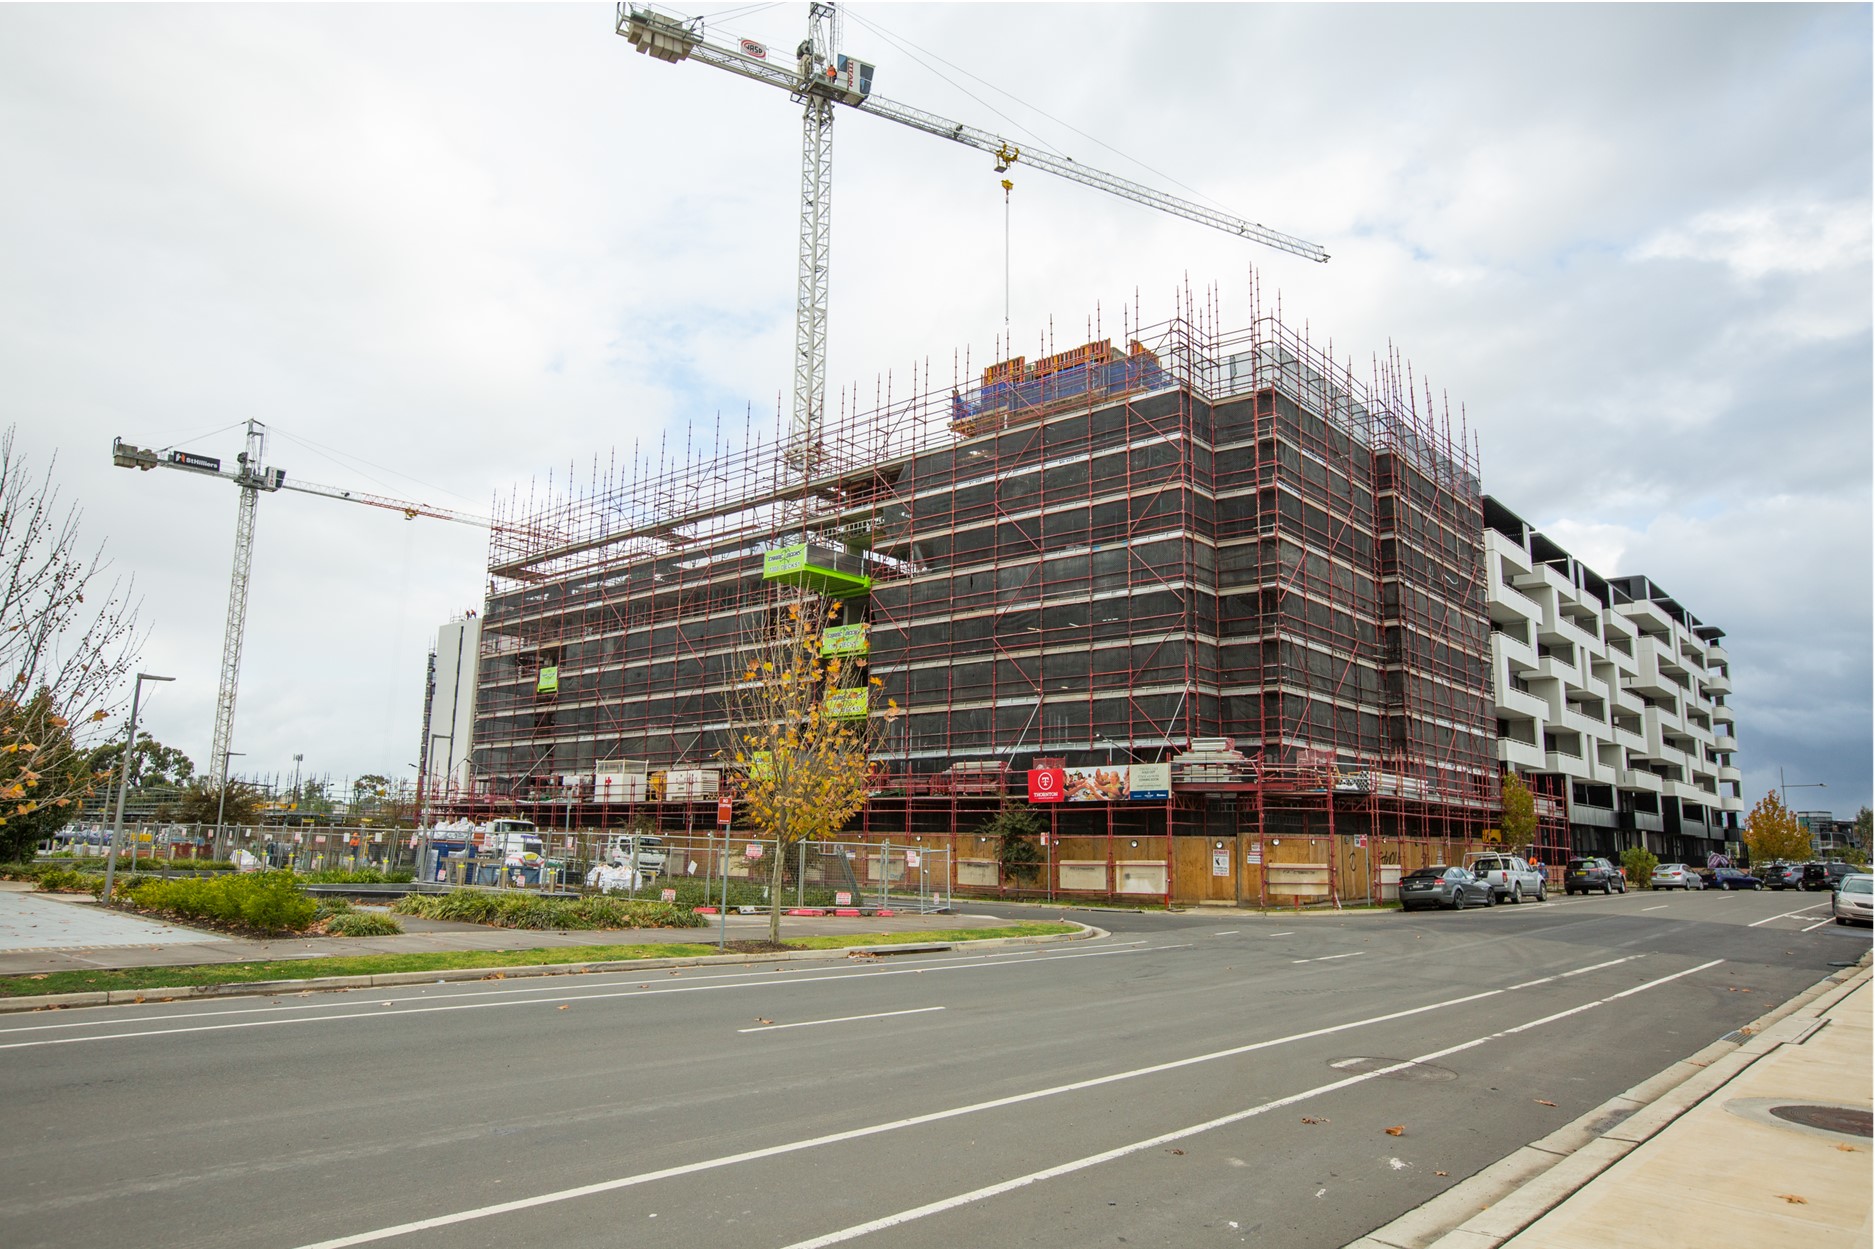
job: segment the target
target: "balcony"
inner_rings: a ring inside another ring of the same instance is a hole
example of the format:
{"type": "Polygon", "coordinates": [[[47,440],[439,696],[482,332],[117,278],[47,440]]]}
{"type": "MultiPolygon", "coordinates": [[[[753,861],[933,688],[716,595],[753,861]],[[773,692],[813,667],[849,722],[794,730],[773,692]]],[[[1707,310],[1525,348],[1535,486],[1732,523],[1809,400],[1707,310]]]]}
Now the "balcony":
{"type": "Polygon", "coordinates": [[[1723,765],[1718,768],[1717,774],[1718,780],[1722,783],[1743,783],[1740,771],[1737,767],[1730,765],[1723,765]]]}
{"type": "Polygon", "coordinates": [[[1533,647],[1509,633],[1495,631],[1490,634],[1494,664],[1499,665],[1510,663],[1513,670],[1526,671],[1535,669],[1538,658],[1533,647]]]}
{"type": "Polygon", "coordinates": [[[1714,673],[1705,675],[1701,683],[1707,697],[1720,694],[1728,694],[1734,689],[1729,676],[1714,673]]]}
{"type": "Polygon", "coordinates": [[[1545,765],[1545,754],[1539,747],[1510,738],[1498,738],[1497,743],[1497,755],[1499,762],[1523,769],[1542,769],[1545,765]]]}
{"type": "Polygon", "coordinates": [[[1707,648],[1707,660],[1710,665],[1729,665],[1729,653],[1721,646],[1714,644],[1707,648]]]}
{"type": "Polygon", "coordinates": [[[1722,753],[1732,753],[1738,751],[1737,739],[1728,732],[1718,731],[1714,736],[1712,745],[1715,752],[1722,753]]]}
{"type": "Polygon", "coordinates": [[[1620,767],[1616,769],[1616,784],[1621,788],[1659,794],[1664,790],[1665,783],[1660,777],[1645,769],[1620,767]]]}
{"type": "Polygon", "coordinates": [[[1721,795],[1719,799],[1720,809],[1725,812],[1742,812],[1744,808],[1743,798],[1737,796],[1721,795]]]}

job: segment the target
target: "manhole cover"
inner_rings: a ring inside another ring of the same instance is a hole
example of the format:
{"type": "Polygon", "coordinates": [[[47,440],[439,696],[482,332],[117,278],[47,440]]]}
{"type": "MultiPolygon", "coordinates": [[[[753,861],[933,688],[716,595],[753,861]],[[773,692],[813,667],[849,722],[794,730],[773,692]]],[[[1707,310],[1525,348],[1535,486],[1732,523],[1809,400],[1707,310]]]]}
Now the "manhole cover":
{"type": "Polygon", "coordinates": [[[1727,1112],[1765,1125],[1837,1140],[1867,1140],[1871,1138],[1871,1111],[1865,1106],[1840,1103],[1794,1103],[1785,1098],[1736,1098],[1723,1104],[1727,1112]]]}
{"type": "Polygon", "coordinates": [[[1353,1056],[1330,1061],[1327,1065],[1332,1069],[1347,1074],[1385,1073],[1382,1078],[1406,1081],[1431,1082],[1453,1081],[1458,1077],[1455,1071],[1434,1065],[1381,1057],[1353,1056]]]}
{"type": "Polygon", "coordinates": [[[1850,1135],[1865,1137],[1875,1136],[1875,1116],[1870,1111],[1837,1106],[1797,1104],[1772,1106],[1768,1111],[1775,1118],[1802,1126],[1850,1135]]]}

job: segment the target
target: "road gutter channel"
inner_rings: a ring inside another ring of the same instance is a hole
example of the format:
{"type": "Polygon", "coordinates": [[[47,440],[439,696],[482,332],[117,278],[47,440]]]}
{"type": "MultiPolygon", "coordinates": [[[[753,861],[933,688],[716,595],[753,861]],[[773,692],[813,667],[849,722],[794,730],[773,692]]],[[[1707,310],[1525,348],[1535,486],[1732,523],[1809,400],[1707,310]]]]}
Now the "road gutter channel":
{"type": "Polygon", "coordinates": [[[240,996],[278,996],[316,991],[328,991],[547,976],[568,976],[674,968],[804,961],[839,961],[859,953],[875,957],[905,953],[929,953],[1014,945],[1041,945],[1111,936],[1106,930],[1082,924],[1078,933],[900,945],[856,946],[822,950],[803,950],[785,954],[763,953],[509,966],[283,980],[239,982],[161,988],[121,989],[0,998],[0,1014],[62,1008],[139,1004],[240,996]]]}
{"type": "Polygon", "coordinates": [[[1785,1045],[1800,1044],[1818,1029],[1815,1017],[1784,1023],[1812,1006],[1818,1015],[1862,986],[1871,976],[1869,954],[1854,967],[1835,973],[1744,1027],[1603,1103],[1567,1125],[1501,1159],[1427,1203],[1347,1245],[1343,1249],[1494,1249],[1517,1235],[1762,1058],[1785,1045]]]}

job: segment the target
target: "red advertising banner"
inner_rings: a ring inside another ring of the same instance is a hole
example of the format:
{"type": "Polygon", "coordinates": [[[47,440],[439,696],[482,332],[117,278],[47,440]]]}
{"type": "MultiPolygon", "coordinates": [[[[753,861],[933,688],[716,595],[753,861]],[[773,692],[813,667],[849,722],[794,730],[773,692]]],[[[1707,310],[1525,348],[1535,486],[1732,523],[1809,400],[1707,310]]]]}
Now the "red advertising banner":
{"type": "Polygon", "coordinates": [[[1040,768],[1028,770],[1028,798],[1031,803],[1054,802],[1063,802],[1065,787],[1065,771],[1058,768],[1040,768]]]}

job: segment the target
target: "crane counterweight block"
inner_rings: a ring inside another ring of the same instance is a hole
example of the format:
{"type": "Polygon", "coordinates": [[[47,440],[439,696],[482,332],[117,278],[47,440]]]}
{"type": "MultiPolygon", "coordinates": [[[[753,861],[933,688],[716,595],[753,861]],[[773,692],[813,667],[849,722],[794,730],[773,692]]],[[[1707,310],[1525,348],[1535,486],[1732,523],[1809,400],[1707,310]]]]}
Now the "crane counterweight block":
{"type": "Polygon", "coordinates": [[[622,4],[617,9],[617,32],[625,36],[640,53],[673,64],[686,59],[699,41],[700,31],[663,15],[622,4]]]}

